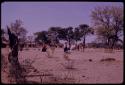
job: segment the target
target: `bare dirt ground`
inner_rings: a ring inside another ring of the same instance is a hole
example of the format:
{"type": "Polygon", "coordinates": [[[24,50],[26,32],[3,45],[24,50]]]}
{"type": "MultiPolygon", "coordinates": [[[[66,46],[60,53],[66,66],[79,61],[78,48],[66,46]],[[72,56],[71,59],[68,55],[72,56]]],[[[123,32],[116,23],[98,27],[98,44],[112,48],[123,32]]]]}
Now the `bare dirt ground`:
{"type": "MultiPolygon", "coordinates": [[[[46,52],[42,52],[41,49],[35,48],[29,48],[29,50],[27,50],[19,51],[19,61],[23,66],[24,62],[24,61],[30,64],[35,70],[31,71],[31,69],[27,75],[33,74],[35,75],[41,73],[49,73],[53,75],[51,76],[45,76],[41,78],[38,76],[31,77],[27,77],[27,80],[41,83],[77,83],[84,84],[89,83],[93,84],[108,83],[114,84],[115,83],[122,83],[123,81],[123,50],[115,50],[111,53],[104,52],[104,49],[96,49],[90,48],[85,49],[85,52],[77,51],[72,51],[71,54],[69,54],[70,61],[65,60],[63,56],[64,56],[64,53],[62,48],[56,48],[54,53],[52,57],[48,57],[46,52]],[[116,60],[104,60],[108,58],[112,58],[116,60]],[[100,60],[104,59],[103,60],[103,61],[100,60]]],[[[3,72],[1,78],[2,76],[2,79],[3,83],[7,83],[7,80],[5,79],[6,73],[3,72]]],[[[7,55],[7,50],[3,49],[2,52],[6,57],[7,55]]]]}

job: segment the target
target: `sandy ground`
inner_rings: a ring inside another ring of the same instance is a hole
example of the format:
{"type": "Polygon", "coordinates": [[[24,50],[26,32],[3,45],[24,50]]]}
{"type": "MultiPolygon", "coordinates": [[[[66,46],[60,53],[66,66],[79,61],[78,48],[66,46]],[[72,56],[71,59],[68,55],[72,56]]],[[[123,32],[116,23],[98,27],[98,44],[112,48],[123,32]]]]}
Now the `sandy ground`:
{"type": "MultiPolygon", "coordinates": [[[[71,54],[69,54],[70,61],[65,60],[63,56],[64,56],[63,49],[61,48],[56,48],[54,53],[52,57],[48,57],[46,52],[42,52],[41,49],[35,48],[29,48],[29,50],[27,50],[19,51],[19,61],[22,65],[24,62],[22,61],[26,60],[33,61],[31,65],[36,69],[37,69],[38,72],[33,74],[37,74],[43,72],[43,73],[47,72],[53,74],[53,76],[47,76],[42,78],[42,83],[79,83],[84,84],[89,83],[94,84],[115,83],[122,83],[123,81],[123,50],[114,50],[113,53],[108,53],[104,52],[104,49],[85,49],[85,52],[77,51],[72,51],[71,54]],[[101,62],[100,59],[111,58],[117,59],[114,61],[105,61],[101,62]],[[72,67],[72,69],[67,69],[68,67],[72,67]],[[88,60],[91,59],[91,61],[88,60]]],[[[33,80],[31,81],[41,82],[40,77],[36,76],[37,77],[27,77],[27,80],[33,80]]],[[[4,54],[6,53],[5,50],[1,52],[5,53],[4,54]]],[[[31,75],[34,72],[30,72],[31,75]]]]}

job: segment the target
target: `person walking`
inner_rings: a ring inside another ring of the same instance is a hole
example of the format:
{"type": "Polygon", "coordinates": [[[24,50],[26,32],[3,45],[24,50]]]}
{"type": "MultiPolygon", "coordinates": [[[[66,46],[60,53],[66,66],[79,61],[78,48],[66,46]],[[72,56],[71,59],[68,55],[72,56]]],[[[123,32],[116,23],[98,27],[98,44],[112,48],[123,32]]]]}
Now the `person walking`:
{"type": "Polygon", "coordinates": [[[48,45],[44,44],[42,50],[42,52],[46,52],[47,48],[47,46],[48,45]]]}
{"type": "Polygon", "coordinates": [[[53,42],[50,46],[51,50],[52,50],[52,54],[54,54],[56,46],[53,42]]]}
{"type": "Polygon", "coordinates": [[[69,60],[70,60],[69,57],[69,51],[68,53],[69,49],[67,43],[67,41],[64,46],[64,59],[69,60]]]}

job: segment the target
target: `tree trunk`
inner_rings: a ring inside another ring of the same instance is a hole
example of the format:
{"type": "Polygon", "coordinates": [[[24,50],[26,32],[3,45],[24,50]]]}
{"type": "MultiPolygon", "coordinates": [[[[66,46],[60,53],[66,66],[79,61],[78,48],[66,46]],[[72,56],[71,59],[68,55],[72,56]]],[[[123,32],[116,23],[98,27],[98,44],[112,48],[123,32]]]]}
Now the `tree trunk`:
{"type": "MultiPolygon", "coordinates": [[[[11,76],[17,84],[25,83],[26,81],[22,74],[22,70],[20,64],[18,60],[18,44],[16,44],[13,48],[11,53],[9,54],[8,59],[9,57],[10,67],[10,74],[11,76]]],[[[13,82],[12,81],[12,83],[13,83],[13,82]]]]}
{"type": "Polygon", "coordinates": [[[113,38],[109,38],[108,41],[107,47],[108,46],[106,49],[108,53],[109,51],[111,53],[113,50],[114,45],[115,41],[113,40],[111,39],[113,38]]]}
{"type": "Polygon", "coordinates": [[[113,49],[115,45],[115,43],[116,43],[118,39],[116,38],[112,40],[111,50],[112,49],[113,49]]]}
{"type": "Polygon", "coordinates": [[[84,53],[85,45],[85,35],[83,38],[83,51],[84,53]]]}
{"type": "Polygon", "coordinates": [[[79,51],[79,47],[77,43],[77,39],[76,41],[75,48],[76,49],[79,51]]]}
{"type": "Polygon", "coordinates": [[[69,37],[69,49],[71,46],[71,41],[69,37]]]}
{"type": "Polygon", "coordinates": [[[12,83],[21,84],[21,83],[25,83],[26,81],[22,73],[22,69],[19,62],[18,57],[18,49],[19,41],[17,36],[12,33],[11,32],[8,28],[8,31],[10,43],[11,52],[9,53],[8,58],[10,64],[9,69],[11,79],[13,80],[12,83]]]}
{"type": "Polygon", "coordinates": [[[110,38],[108,38],[107,45],[106,44],[106,49],[110,49],[110,38]]]}

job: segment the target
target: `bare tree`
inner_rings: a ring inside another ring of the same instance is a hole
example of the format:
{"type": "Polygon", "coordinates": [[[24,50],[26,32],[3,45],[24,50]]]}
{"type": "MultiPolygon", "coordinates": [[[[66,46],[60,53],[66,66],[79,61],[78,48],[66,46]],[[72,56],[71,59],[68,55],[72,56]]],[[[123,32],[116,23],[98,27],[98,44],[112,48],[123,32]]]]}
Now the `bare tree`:
{"type": "Polygon", "coordinates": [[[11,25],[6,27],[10,28],[11,31],[18,37],[21,42],[25,41],[26,37],[27,30],[23,27],[22,28],[23,22],[20,20],[16,20],[15,22],[10,24],[11,25]]]}
{"type": "Polygon", "coordinates": [[[94,22],[94,24],[96,28],[96,32],[98,36],[99,37],[101,38],[99,39],[105,40],[105,43],[108,47],[113,49],[114,45],[119,41],[124,42],[119,38],[122,36],[123,32],[123,9],[122,7],[112,6],[106,6],[104,7],[96,7],[92,12],[92,16],[91,14],[92,19],[94,22]]]}
{"type": "MultiPolygon", "coordinates": [[[[11,76],[13,80],[14,79],[17,84],[25,83],[26,81],[26,80],[22,73],[22,68],[19,62],[18,57],[18,42],[19,44],[18,38],[15,34],[11,33],[10,29],[8,27],[9,42],[10,40],[9,46],[10,44],[11,51],[8,56],[8,58],[10,65],[9,71],[10,73],[10,78],[11,76]]],[[[12,83],[14,83],[13,81],[12,83]]]]}

